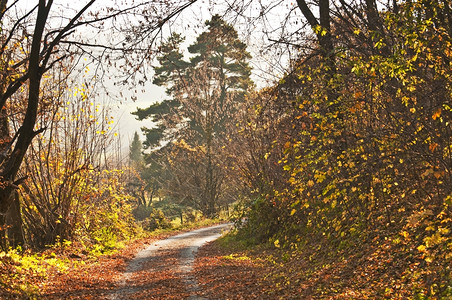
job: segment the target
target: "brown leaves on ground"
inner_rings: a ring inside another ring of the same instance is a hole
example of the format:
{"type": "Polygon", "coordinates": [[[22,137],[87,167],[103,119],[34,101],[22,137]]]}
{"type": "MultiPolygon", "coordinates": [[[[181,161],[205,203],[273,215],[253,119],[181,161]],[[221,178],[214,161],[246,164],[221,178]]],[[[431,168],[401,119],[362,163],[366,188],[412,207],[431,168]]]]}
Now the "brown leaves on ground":
{"type": "Polygon", "coordinates": [[[437,285],[435,290],[431,289],[428,297],[421,298],[427,293],[423,287],[430,280],[441,281],[433,276],[442,276],[448,267],[437,263],[436,272],[432,273],[419,251],[410,246],[404,250],[390,238],[361,241],[354,247],[339,251],[319,242],[303,249],[293,250],[259,247],[252,250],[239,250],[221,241],[210,243],[199,251],[195,269],[203,296],[209,299],[400,299],[449,299],[445,290],[451,283],[451,279],[442,278],[447,281],[437,285]]]}
{"type": "Polygon", "coordinates": [[[138,252],[157,240],[166,238],[173,235],[200,227],[196,225],[183,230],[160,234],[156,236],[129,242],[125,248],[111,255],[106,255],[95,258],[87,256],[74,244],[70,247],[62,249],[49,249],[35,255],[49,257],[57,257],[59,261],[63,261],[68,270],[62,270],[56,267],[45,266],[45,274],[37,274],[32,270],[28,271],[23,270],[17,275],[17,269],[13,267],[13,261],[7,261],[7,256],[0,259],[0,275],[9,277],[8,282],[13,282],[16,287],[26,285],[31,288],[27,290],[14,289],[0,280],[0,299],[108,299],[116,294],[115,299],[180,299],[189,297],[190,293],[187,289],[182,275],[177,272],[170,271],[170,267],[176,264],[180,254],[173,251],[166,251],[156,259],[147,261],[143,265],[143,269],[130,275],[123,287],[123,276],[128,264],[138,252]]]}
{"type": "Polygon", "coordinates": [[[159,254],[158,258],[146,260],[143,264],[141,270],[132,274],[127,280],[123,286],[119,286],[116,299],[184,299],[189,297],[190,295],[187,290],[179,272],[174,272],[173,267],[178,264],[179,256],[178,251],[171,251],[169,250],[159,254]]]}
{"type": "Polygon", "coordinates": [[[199,283],[200,290],[199,295],[209,299],[273,299],[267,293],[271,287],[271,283],[264,278],[266,270],[269,268],[268,262],[252,259],[243,251],[233,253],[219,246],[217,243],[213,242],[201,247],[197,255],[194,271],[199,283]]]}
{"type": "Polygon", "coordinates": [[[168,234],[148,239],[138,240],[130,244],[125,248],[114,255],[101,257],[95,261],[87,261],[85,265],[79,266],[66,273],[55,273],[48,277],[45,289],[42,294],[43,299],[108,299],[114,295],[116,295],[115,299],[182,299],[190,296],[181,278],[180,274],[170,271],[169,267],[178,262],[179,254],[174,251],[167,251],[158,257],[160,258],[151,260],[144,263],[142,270],[132,273],[123,285],[122,277],[130,260],[140,251],[156,240],[168,237],[168,234]]]}
{"type": "MultiPolygon", "coordinates": [[[[122,276],[126,269],[128,262],[135,256],[137,252],[146,247],[155,240],[164,238],[176,233],[162,234],[156,237],[140,239],[129,243],[125,248],[111,255],[107,255],[96,258],[89,257],[82,254],[76,254],[70,249],[68,250],[56,251],[59,259],[64,260],[69,268],[67,271],[62,271],[57,268],[47,268],[47,273],[43,276],[28,274],[22,274],[26,279],[28,285],[37,287],[39,290],[29,293],[19,293],[8,288],[0,286],[0,299],[27,299],[30,297],[41,299],[107,299],[119,289],[121,289],[120,285],[122,276]]],[[[161,285],[162,284],[174,285],[171,275],[161,272],[150,277],[146,272],[142,271],[133,276],[133,285],[145,287],[151,292],[156,292],[161,285]],[[154,289],[149,288],[154,284],[154,289]]],[[[168,298],[162,294],[163,290],[159,289],[158,293],[155,293],[157,299],[168,298]]],[[[146,295],[140,295],[138,293],[134,299],[153,299],[146,295]]],[[[43,255],[48,252],[53,252],[53,250],[45,250],[43,255]]],[[[4,267],[9,264],[0,264],[4,267]]],[[[132,285],[131,281],[125,284],[132,285]]],[[[167,290],[167,295],[172,292],[167,290]]],[[[3,274],[3,267],[0,270],[3,274]]]]}
{"type": "MultiPolygon", "coordinates": [[[[104,299],[114,292],[121,277],[126,268],[128,261],[133,258],[136,252],[150,242],[148,239],[146,240],[138,240],[130,244],[125,248],[117,253],[109,256],[102,256],[95,260],[84,260],[85,263],[73,268],[68,272],[62,273],[58,272],[50,275],[41,296],[45,299],[104,299]]],[[[81,257],[72,259],[76,261],[79,260],[81,261],[85,258],[81,257]]]]}
{"type": "MultiPolygon", "coordinates": [[[[118,253],[113,255],[101,257],[95,260],[67,253],[68,264],[75,266],[66,272],[54,270],[44,278],[39,276],[29,277],[33,284],[41,289],[42,299],[107,299],[116,292],[116,299],[187,299],[195,292],[197,296],[209,299],[408,299],[416,298],[422,290],[423,282],[435,280],[434,276],[445,276],[447,266],[425,260],[424,254],[410,244],[404,244],[392,238],[376,238],[363,241],[340,251],[334,249],[319,241],[315,244],[296,250],[256,247],[250,251],[227,243],[233,239],[226,239],[210,243],[199,249],[192,274],[199,284],[195,291],[188,292],[184,276],[177,271],[171,270],[171,265],[178,265],[179,253],[172,250],[162,251],[158,258],[144,262],[143,269],[129,276],[123,287],[120,281],[128,263],[138,251],[153,242],[156,238],[135,241],[118,253]],[[437,265],[436,269],[428,265],[433,263],[437,265]]],[[[441,299],[440,292],[442,286],[447,288],[448,283],[444,282],[437,290],[431,290],[429,299],[441,299]]],[[[20,299],[24,297],[0,292],[0,299],[20,299]]]]}

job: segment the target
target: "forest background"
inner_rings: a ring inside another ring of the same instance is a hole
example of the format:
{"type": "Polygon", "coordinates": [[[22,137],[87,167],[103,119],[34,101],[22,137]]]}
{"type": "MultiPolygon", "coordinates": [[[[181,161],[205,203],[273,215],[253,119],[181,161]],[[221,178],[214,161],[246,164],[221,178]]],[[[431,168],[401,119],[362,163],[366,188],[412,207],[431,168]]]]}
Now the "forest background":
{"type": "MultiPolygon", "coordinates": [[[[19,2],[0,1],[1,14],[0,215],[2,258],[2,286],[12,293],[27,293],[29,287],[11,283],[11,274],[26,261],[23,251],[65,246],[81,253],[102,254],[115,250],[123,242],[144,230],[171,226],[171,219],[190,220],[202,216],[213,218],[230,213],[240,228],[232,238],[249,248],[258,244],[283,249],[287,261],[301,257],[309,261],[313,274],[339,266],[366,271],[369,277],[356,297],[420,298],[446,298],[451,296],[451,239],[450,224],[452,147],[451,126],[451,57],[452,9],[449,1],[418,1],[381,3],[371,0],[308,3],[304,1],[271,3],[239,1],[226,4],[206,20],[188,47],[173,22],[197,1],[166,1],[135,2],[98,9],[91,0],[77,10],[48,1],[40,0],[35,7],[20,9],[19,2]],[[146,138],[142,147],[138,133],[131,143],[127,165],[121,157],[111,115],[102,99],[114,97],[106,79],[114,76],[116,86],[143,86],[150,81],[166,88],[166,99],[134,113],[140,119],[150,118],[155,126],[142,129],[146,138]],[[284,73],[273,83],[258,89],[251,79],[250,55],[245,42],[260,27],[269,56],[286,63],[284,73]],[[274,10],[285,17],[272,28],[274,10]]],[[[319,286],[318,295],[349,295],[346,286],[319,286]]]]}

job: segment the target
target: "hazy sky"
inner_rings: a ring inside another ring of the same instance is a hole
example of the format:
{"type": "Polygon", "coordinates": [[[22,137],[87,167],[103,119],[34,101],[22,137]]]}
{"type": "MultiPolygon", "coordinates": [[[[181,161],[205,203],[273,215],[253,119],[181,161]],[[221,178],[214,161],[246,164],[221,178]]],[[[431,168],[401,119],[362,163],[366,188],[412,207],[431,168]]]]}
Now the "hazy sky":
{"type": "MultiPolygon", "coordinates": [[[[289,29],[290,25],[285,18],[287,17],[287,11],[294,10],[294,3],[286,3],[283,1],[279,4],[275,4],[276,9],[267,12],[268,16],[265,24],[257,22],[251,23],[246,23],[246,17],[255,18],[259,11],[259,3],[265,2],[274,3],[274,1],[259,1],[253,3],[248,7],[247,11],[243,12],[242,18],[238,18],[232,13],[225,16],[226,21],[230,22],[234,22],[234,26],[238,32],[240,37],[248,46],[248,50],[253,57],[250,63],[254,69],[252,77],[258,88],[260,88],[272,83],[276,79],[280,77],[287,66],[287,59],[280,55],[276,58],[275,52],[270,51],[266,53],[262,50],[265,45],[269,43],[263,29],[264,26],[267,31],[271,31],[272,25],[276,28],[284,23],[289,29]]],[[[223,15],[227,5],[227,1],[219,1],[199,0],[183,12],[175,21],[171,28],[166,28],[163,34],[167,35],[172,31],[182,33],[186,38],[185,46],[192,44],[197,36],[205,29],[204,21],[210,19],[213,14],[218,14],[223,15]]],[[[137,101],[133,103],[129,102],[122,106],[120,110],[121,120],[121,132],[122,138],[130,141],[135,131],[140,132],[141,127],[148,127],[152,126],[150,120],[138,121],[129,113],[137,109],[136,107],[144,108],[155,102],[165,98],[164,89],[154,86],[149,82],[146,86],[146,93],[136,93],[137,101]]],[[[278,31],[274,30],[274,38],[278,38],[278,31]]]]}
{"type": "MultiPolygon", "coordinates": [[[[252,19],[259,12],[260,4],[266,1],[249,1],[250,5],[242,14],[241,19],[235,17],[233,12],[226,16],[226,21],[234,22],[234,26],[238,32],[241,39],[246,42],[253,57],[251,64],[255,69],[253,79],[259,87],[264,87],[267,83],[259,78],[266,77],[272,80],[277,76],[281,76],[282,68],[277,67],[273,60],[275,56],[271,52],[267,53],[262,51],[264,44],[268,42],[261,26],[266,26],[267,31],[274,24],[277,28],[286,13],[282,8],[293,9],[293,3],[281,5],[282,1],[274,6],[278,9],[268,12],[270,22],[263,25],[258,23],[246,22],[246,18],[252,19]],[[266,71],[257,71],[258,67],[266,71]],[[270,74],[264,74],[269,70],[270,74]]],[[[145,108],[157,101],[162,101],[165,97],[164,88],[154,86],[151,82],[153,78],[149,78],[144,87],[131,85],[120,89],[113,85],[115,79],[113,74],[112,79],[106,81],[109,94],[114,95],[122,101],[111,101],[111,106],[115,119],[120,122],[118,128],[124,147],[131,140],[135,131],[141,132],[140,128],[153,126],[149,120],[137,121],[131,113],[138,107],[145,108]],[[133,96],[137,101],[129,100],[133,96]],[[119,96],[120,92],[124,96],[119,96]]],[[[214,14],[223,14],[229,1],[198,0],[175,19],[171,27],[166,27],[162,33],[163,38],[173,31],[183,34],[186,38],[186,46],[192,43],[196,37],[205,29],[204,22],[214,14]]],[[[50,18],[50,22],[57,22],[63,24],[67,21],[60,16],[71,17],[89,1],[87,0],[78,1],[56,0],[53,7],[54,18],[50,18]]],[[[126,3],[134,0],[98,0],[90,11],[95,11],[101,8],[111,6],[115,3],[126,3]]],[[[29,9],[38,2],[36,1],[20,0],[18,6],[24,9],[29,9]]],[[[85,37],[90,35],[90,32],[85,32],[85,37]]],[[[97,33],[95,38],[103,38],[97,33]]],[[[100,90],[100,97],[105,97],[100,90]]],[[[96,68],[92,64],[91,69],[96,68]]],[[[104,32],[107,37],[108,32],[104,32]]]]}

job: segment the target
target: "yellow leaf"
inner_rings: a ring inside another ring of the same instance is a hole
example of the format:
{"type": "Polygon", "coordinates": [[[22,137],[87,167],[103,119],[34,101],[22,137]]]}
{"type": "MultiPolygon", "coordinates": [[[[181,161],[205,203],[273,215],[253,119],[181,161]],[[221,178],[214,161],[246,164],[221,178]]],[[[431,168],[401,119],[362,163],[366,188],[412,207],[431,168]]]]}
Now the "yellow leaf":
{"type": "Polygon", "coordinates": [[[296,209],[292,209],[291,213],[290,214],[291,216],[295,214],[296,213],[296,209]]]}
{"type": "Polygon", "coordinates": [[[426,248],[424,245],[421,245],[417,247],[417,250],[420,252],[425,252],[426,248]]]}

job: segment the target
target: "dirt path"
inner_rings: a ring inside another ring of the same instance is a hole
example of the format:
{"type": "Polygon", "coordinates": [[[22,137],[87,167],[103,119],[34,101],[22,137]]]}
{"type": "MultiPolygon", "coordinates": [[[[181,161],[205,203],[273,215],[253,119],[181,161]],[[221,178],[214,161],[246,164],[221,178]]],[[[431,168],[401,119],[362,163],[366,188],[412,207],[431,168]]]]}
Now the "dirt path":
{"type": "Polygon", "coordinates": [[[193,265],[196,254],[200,246],[221,236],[222,233],[230,228],[231,224],[220,225],[204,228],[181,234],[162,240],[153,243],[145,249],[139,252],[129,264],[121,279],[120,286],[115,293],[108,297],[112,300],[127,299],[205,299],[198,296],[199,288],[196,278],[192,274],[193,265]]]}

